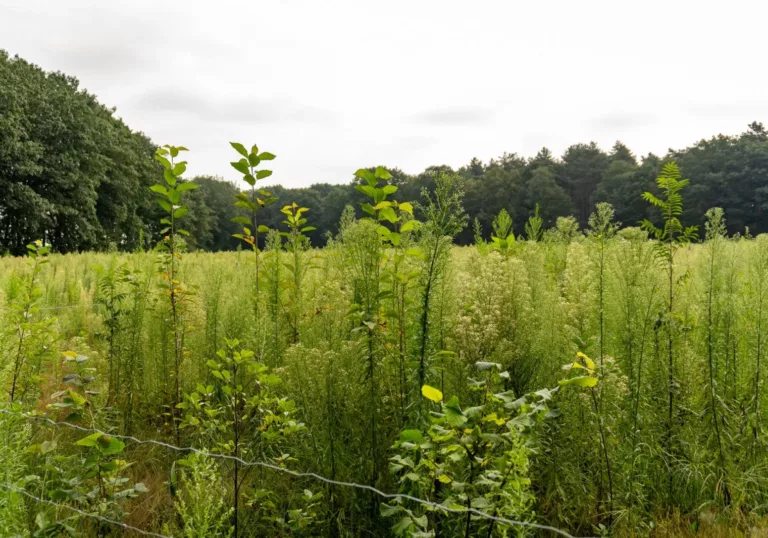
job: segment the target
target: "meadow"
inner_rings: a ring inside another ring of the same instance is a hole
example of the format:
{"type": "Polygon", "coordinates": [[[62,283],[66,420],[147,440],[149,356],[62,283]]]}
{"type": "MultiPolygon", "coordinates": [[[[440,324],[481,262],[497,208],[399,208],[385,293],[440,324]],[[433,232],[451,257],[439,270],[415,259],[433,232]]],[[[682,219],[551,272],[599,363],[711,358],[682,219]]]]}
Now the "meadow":
{"type": "Polygon", "coordinates": [[[241,147],[245,162],[238,167],[251,187],[239,196],[242,249],[235,252],[187,252],[181,224],[185,215],[183,169],[170,159],[184,148],[160,149],[166,177],[154,190],[166,212],[164,238],[156,249],[131,253],[54,254],[43,243],[31,244],[26,257],[0,259],[2,362],[0,536],[184,536],[555,536],[554,531],[508,521],[555,527],[572,536],[748,536],[763,532],[768,504],[764,382],[768,285],[768,235],[726,237],[723,211],[710,210],[704,229],[685,228],[678,220],[686,187],[672,163],[662,171],[657,195],[645,199],[659,209],[659,225],[621,227],[608,203],[598,204],[586,230],[563,216],[547,231],[535,214],[516,238],[506,211],[496,216],[490,243],[476,229],[476,245],[456,248],[452,239],[467,226],[459,178],[440,173],[421,204],[400,201],[385,169],[359,170],[359,191],[371,198],[362,220],[345,210],[338,234],[322,249],[311,249],[304,234],[311,228],[312,210],[279,200],[285,220],[279,231],[258,226],[258,210],[273,199],[256,185],[258,163],[271,157],[241,147]]]}

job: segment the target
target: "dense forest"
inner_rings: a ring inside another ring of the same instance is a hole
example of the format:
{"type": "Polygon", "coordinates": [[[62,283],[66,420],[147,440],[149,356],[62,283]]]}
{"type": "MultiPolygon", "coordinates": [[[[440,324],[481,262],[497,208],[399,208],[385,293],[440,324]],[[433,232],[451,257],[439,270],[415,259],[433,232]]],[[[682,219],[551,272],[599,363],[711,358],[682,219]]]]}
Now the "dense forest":
{"type": "MultiPolygon", "coordinates": [[[[79,85],[75,78],[59,73],[47,73],[36,66],[0,51],[0,200],[0,252],[23,254],[27,243],[40,237],[57,252],[100,250],[134,251],[154,244],[158,238],[158,211],[147,188],[163,174],[153,156],[156,145],[141,132],[134,132],[79,85]]],[[[647,155],[640,158],[619,141],[607,152],[592,143],[571,145],[560,158],[545,148],[529,159],[510,152],[485,164],[476,158],[456,171],[464,179],[464,206],[471,220],[477,219],[485,238],[490,236],[492,220],[503,208],[512,216],[514,234],[522,234],[525,221],[538,209],[546,227],[551,227],[559,216],[573,215],[582,229],[599,201],[612,203],[619,221],[631,226],[652,215],[640,198],[641,192],[654,189],[654,181],[665,161],[674,159],[692,184],[683,218],[701,225],[706,209],[719,205],[728,215],[728,233],[756,234],[768,231],[768,131],[757,121],[739,136],[718,135],[681,150],[670,150],[666,156],[647,155]]],[[[229,203],[240,187],[216,177],[195,177],[200,188],[189,196],[194,220],[189,224],[192,247],[213,251],[237,249],[236,225],[231,222],[237,210],[229,203]]],[[[329,233],[337,234],[340,216],[347,204],[357,208],[364,197],[354,189],[355,178],[339,178],[339,184],[315,184],[306,188],[286,188],[276,184],[271,190],[280,202],[294,202],[312,208],[316,230],[309,234],[314,246],[324,246],[329,233]]],[[[413,176],[394,168],[390,169],[404,199],[423,201],[422,193],[433,191],[435,174],[451,169],[439,164],[413,176]]],[[[273,228],[284,218],[276,205],[265,209],[262,220],[273,228]]],[[[474,230],[467,228],[455,240],[460,244],[470,244],[474,230]]],[[[291,178],[274,178],[278,183],[291,178]]]]}

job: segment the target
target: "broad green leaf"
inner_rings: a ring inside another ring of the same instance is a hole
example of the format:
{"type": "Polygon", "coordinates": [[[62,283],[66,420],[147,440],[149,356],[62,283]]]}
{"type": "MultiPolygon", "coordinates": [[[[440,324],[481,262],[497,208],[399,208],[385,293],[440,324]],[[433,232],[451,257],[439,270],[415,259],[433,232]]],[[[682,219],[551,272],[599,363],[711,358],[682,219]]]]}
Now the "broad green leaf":
{"type": "Polygon", "coordinates": [[[234,205],[241,208],[247,209],[253,211],[258,211],[259,207],[259,206],[249,200],[245,199],[239,199],[234,205]]]}
{"type": "Polygon", "coordinates": [[[397,506],[393,506],[388,504],[382,503],[380,506],[380,514],[385,517],[389,517],[399,512],[400,512],[401,508],[397,506]]]}
{"type": "Polygon", "coordinates": [[[282,379],[278,376],[272,373],[270,373],[263,382],[268,386],[277,386],[281,384],[282,384],[282,379]]]}
{"type": "Polygon", "coordinates": [[[158,155],[155,155],[155,159],[159,162],[160,162],[164,169],[169,170],[171,169],[171,165],[170,161],[166,158],[162,156],[158,155]]]}
{"type": "Polygon", "coordinates": [[[230,144],[238,153],[247,158],[249,154],[244,145],[236,142],[230,142],[230,144]]]}
{"type": "Polygon", "coordinates": [[[448,422],[453,427],[458,427],[464,425],[468,420],[466,415],[462,411],[459,405],[458,397],[454,396],[443,406],[443,411],[448,422]]]}
{"type": "Polygon", "coordinates": [[[402,535],[413,525],[411,518],[408,516],[406,516],[401,519],[394,525],[393,524],[392,530],[395,535],[402,535]]]}
{"type": "Polygon", "coordinates": [[[247,174],[250,172],[249,168],[249,164],[247,160],[243,159],[239,161],[230,163],[233,168],[239,172],[243,174],[247,174]]]}
{"type": "Polygon", "coordinates": [[[420,431],[415,429],[405,430],[401,431],[400,436],[400,441],[406,442],[419,443],[423,442],[423,436],[420,431]]]}
{"type": "Polygon", "coordinates": [[[168,190],[168,192],[167,197],[169,202],[173,204],[178,204],[180,201],[180,193],[176,188],[172,187],[168,190]]]}
{"type": "MultiPolygon", "coordinates": [[[[59,489],[54,489],[47,492],[49,499],[53,501],[62,501],[70,498],[70,494],[63,490],[59,489]]],[[[39,521],[37,525],[40,525],[39,521]]]]}
{"type": "Polygon", "coordinates": [[[388,239],[391,235],[392,232],[386,227],[380,224],[377,228],[377,233],[383,238],[388,239]]]}
{"type": "Polygon", "coordinates": [[[99,438],[104,434],[100,433],[94,433],[83,438],[76,442],[75,444],[79,446],[92,447],[96,446],[99,438]]]}
{"type": "Polygon", "coordinates": [[[273,154],[268,152],[263,152],[258,155],[258,156],[260,160],[273,160],[277,157],[273,154]]]}
{"type": "Polygon", "coordinates": [[[164,170],[164,178],[167,184],[172,187],[176,185],[177,180],[173,173],[169,170],[164,170]]]}
{"type": "Polygon", "coordinates": [[[375,188],[369,185],[356,185],[355,188],[358,191],[370,197],[373,197],[375,193],[375,188]]]}
{"type": "MultiPolygon", "coordinates": [[[[417,517],[413,517],[413,521],[422,529],[426,529],[428,524],[428,519],[426,514],[422,514],[424,515],[417,517]]],[[[418,537],[419,538],[424,538],[423,535],[418,537]]],[[[429,536],[432,536],[432,533],[429,533],[429,536]]],[[[421,534],[423,533],[419,533],[417,534],[421,534]]]]}
{"type": "Polygon", "coordinates": [[[377,182],[376,176],[368,170],[364,169],[360,169],[355,172],[355,176],[366,181],[370,187],[375,187],[377,182]]]}
{"type": "Polygon", "coordinates": [[[182,161],[183,162],[176,163],[173,168],[173,173],[177,178],[181,176],[186,170],[186,162],[182,161]]]}
{"type": "Polygon", "coordinates": [[[568,385],[573,385],[581,387],[588,387],[588,388],[596,386],[598,382],[597,378],[590,376],[579,376],[568,379],[559,381],[559,385],[565,386],[568,385]]]}
{"type": "Polygon", "coordinates": [[[181,206],[174,210],[173,215],[174,219],[178,219],[184,216],[188,213],[188,209],[184,206],[181,206]]]}
{"type": "Polygon", "coordinates": [[[256,175],[257,180],[258,179],[263,179],[272,175],[273,172],[270,170],[259,170],[256,175]]]}
{"type": "Polygon", "coordinates": [[[231,219],[231,223],[232,222],[244,225],[251,225],[251,219],[247,217],[243,216],[236,216],[231,219]]]}
{"type": "Polygon", "coordinates": [[[386,180],[388,180],[392,178],[392,176],[384,167],[378,166],[375,171],[375,177],[379,179],[386,180]]]}
{"type": "Polygon", "coordinates": [[[393,208],[391,207],[385,207],[379,211],[378,216],[379,221],[384,220],[394,223],[397,222],[398,218],[393,208]]]}
{"type": "Polygon", "coordinates": [[[183,192],[197,189],[198,185],[194,183],[190,182],[180,183],[175,189],[179,192],[183,192]]]}
{"type": "Polygon", "coordinates": [[[103,435],[98,438],[98,446],[101,453],[105,455],[110,455],[119,453],[123,451],[125,444],[120,440],[108,435],[103,435]]]}
{"type": "Polygon", "coordinates": [[[166,195],[167,195],[167,191],[168,192],[166,187],[158,184],[159,185],[153,185],[149,187],[151,191],[152,191],[159,194],[166,195]]]}

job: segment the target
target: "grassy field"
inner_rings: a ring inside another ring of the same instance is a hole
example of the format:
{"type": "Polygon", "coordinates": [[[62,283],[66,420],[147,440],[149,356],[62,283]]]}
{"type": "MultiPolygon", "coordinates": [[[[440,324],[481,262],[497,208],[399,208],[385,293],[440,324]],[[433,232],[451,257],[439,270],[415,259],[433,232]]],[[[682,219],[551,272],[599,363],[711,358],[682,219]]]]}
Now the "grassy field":
{"type": "Polygon", "coordinates": [[[457,509],[473,508],[492,516],[551,525],[575,535],[758,536],[768,500],[763,385],[768,282],[768,237],[727,239],[713,232],[705,243],[678,247],[671,266],[663,262],[658,245],[637,229],[575,235],[565,223],[539,240],[459,248],[426,231],[396,245],[384,242],[374,223],[347,219],[339,236],[320,252],[271,235],[256,265],[254,252],[185,253],[177,258],[170,287],[167,253],[47,255],[35,247],[35,257],[0,259],[3,362],[2,385],[8,401],[0,418],[5,491],[0,496],[0,536],[139,535],[68,509],[74,508],[166,536],[491,536],[550,535],[463,513],[449,513],[408,500],[387,500],[360,488],[345,487],[215,457],[221,454],[406,494],[457,509]],[[90,429],[201,450],[205,455],[78,430],[28,417],[30,413],[90,429]],[[21,491],[56,504],[41,503],[21,491]]]}

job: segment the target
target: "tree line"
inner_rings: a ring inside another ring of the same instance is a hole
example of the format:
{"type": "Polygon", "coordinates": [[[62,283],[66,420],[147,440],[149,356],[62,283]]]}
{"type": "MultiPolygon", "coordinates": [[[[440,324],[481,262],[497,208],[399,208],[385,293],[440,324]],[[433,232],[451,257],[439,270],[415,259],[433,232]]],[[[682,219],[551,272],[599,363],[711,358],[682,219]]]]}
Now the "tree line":
{"type": "MultiPolygon", "coordinates": [[[[59,72],[47,72],[23,59],[0,53],[0,253],[23,254],[27,244],[41,237],[56,252],[115,249],[130,252],[157,243],[159,212],[148,188],[162,176],[162,168],[152,157],[157,146],[143,133],[133,131],[93,95],[80,88],[77,79],[59,72]]],[[[511,152],[485,163],[476,158],[457,170],[435,165],[414,176],[392,167],[393,181],[405,199],[420,200],[435,188],[435,176],[442,171],[462,177],[465,209],[486,237],[490,235],[494,218],[503,208],[511,215],[513,233],[522,235],[525,222],[538,208],[544,227],[552,227],[558,217],[572,215],[583,229],[598,202],[612,203],[618,220],[625,225],[636,225],[645,218],[658,218],[640,198],[642,192],[656,190],[655,180],[666,161],[675,160],[691,185],[683,218],[690,223],[702,223],[707,208],[721,206],[728,217],[728,233],[756,234],[768,231],[768,131],[757,121],[737,136],[718,135],[681,150],[671,150],[665,155],[637,156],[619,141],[607,152],[593,143],[571,145],[559,158],[545,147],[530,159],[511,152]]],[[[220,178],[202,175],[192,180],[201,187],[190,194],[190,247],[212,251],[236,249],[238,225],[231,221],[237,210],[231,203],[240,188],[220,178]]],[[[292,202],[312,208],[312,220],[316,229],[308,234],[314,246],[323,246],[329,234],[336,234],[344,207],[359,208],[364,196],[353,188],[356,183],[350,171],[349,182],[338,184],[318,183],[305,188],[270,187],[280,203],[265,209],[261,218],[268,227],[279,227],[284,217],[278,208],[292,202]]],[[[472,243],[474,230],[467,228],[455,239],[458,244],[472,243]]]]}

